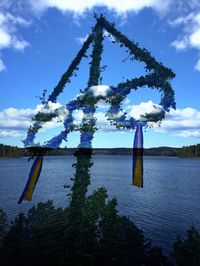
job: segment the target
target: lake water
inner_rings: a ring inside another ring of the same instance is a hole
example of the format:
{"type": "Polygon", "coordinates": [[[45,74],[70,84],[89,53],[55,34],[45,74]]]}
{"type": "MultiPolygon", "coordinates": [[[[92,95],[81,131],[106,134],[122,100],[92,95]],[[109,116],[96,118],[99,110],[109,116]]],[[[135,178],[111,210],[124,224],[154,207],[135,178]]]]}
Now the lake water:
{"type": "MultiPolygon", "coordinates": [[[[131,156],[93,155],[94,164],[91,170],[91,184],[89,188],[89,193],[101,186],[107,187],[109,197],[115,196],[118,201],[118,207],[119,213],[130,217],[136,224],[140,228],[144,231],[145,236],[152,240],[154,244],[162,246],[165,252],[170,253],[172,249],[172,244],[177,236],[184,236],[186,229],[192,225],[200,229],[200,159],[187,159],[171,157],[144,157],[144,188],[136,188],[131,185],[132,160],[131,156]]],[[[0,207],[6,211],[8,217],[12,218],[21,211],[27,212],[30,207],[41,201],[45,202],[49,199],[52,199],[55,205],[63,207],[68,205],[68,201],[67,194],[68,190],[64,188],[64,184],[70,184],[70,178],[73,177],[74,170],[71,166],[75,161],[74,156],[56,156],[54,157],[46,157],[43,164],[43,169],[34,193],[32,202],[22,202],[22,205],[17,204],[18,199],[26,183],[32,162],[28,162],[26,158],[0,159],[0,207]]]]}

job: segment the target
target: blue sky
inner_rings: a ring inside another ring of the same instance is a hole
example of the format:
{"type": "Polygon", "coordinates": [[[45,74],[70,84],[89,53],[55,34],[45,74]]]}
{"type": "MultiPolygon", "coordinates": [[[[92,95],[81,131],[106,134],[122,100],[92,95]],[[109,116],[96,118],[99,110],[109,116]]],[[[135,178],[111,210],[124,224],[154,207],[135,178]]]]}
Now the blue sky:
{"type": "MultiPolygon", "coordinates": [[[[155,125],[144,133],[144,147],[169,146],[181,146],[199,143],[200,133],[200,95],[199,91],[200,77],[200,2],[194,0],[188,1],[180,0],[176,1],[168,0],[143,0],[139,1],[129,0],[120,1],[108,0],[73,1],[49,0],[2,0],[0,4],[0,143],[22,146],[21,140],[25,138],[27,129],[31,122],[31,118],[41,107],[41,101],[35,96],[40,96],[45,88],[48,95],[53,90],[59,79],[81,47],[83,41],[95,23],[93,15],[94,10],[97,14],[103,13],[108,20],[115,23],[116,28],[132,40],[139,43],[142,48],[147,48],[157,60],[173,70],[176,74],[176,78],[171,82],[175,93],[177,109],[169,112],[159,128],[155,125]]],[[[124,50],[111,42],[110,38],[105,38],[102,65],[108,65],[103,74],[103,85],[116,85],[120,80],[139,76],[144,72],[142,63],[128,61],[124,50]]],[[[99,130],[95,135],[93,147],[132,147],[134,132],[118,131],[107,123],[104,114],[107,106],[100,102],[97,114],[99,130]]],[[[159,103],[160,96],[158,92],[144,88],[130,94],[123,106],[130,116],[142,112],[151,110],[153,103],[159,103]]],[[[64,93],[58,99],[58,103],[53,108],[58,108],[77,96],[80,90],[85,88],[87,82],[89,70],[88,65],[89,60],[85,59],[81,64],[77,77],[72,77],[70,86],[66,86],[64,93]]],[[[61,124],[53,122],[47,124],[38,135],[37,140],[42,142],[55,135],[63,128],[61,124]]],[[[65,141],[62,146],[73,147],[79,145],[79,133],[70,133],[67,144],[65,141]]],[[[77,111],[74,115],[78,124],[81,120],[81,111],[77,111]]],[[[90,47],[88,54],[92,53],[90,47]]]]}

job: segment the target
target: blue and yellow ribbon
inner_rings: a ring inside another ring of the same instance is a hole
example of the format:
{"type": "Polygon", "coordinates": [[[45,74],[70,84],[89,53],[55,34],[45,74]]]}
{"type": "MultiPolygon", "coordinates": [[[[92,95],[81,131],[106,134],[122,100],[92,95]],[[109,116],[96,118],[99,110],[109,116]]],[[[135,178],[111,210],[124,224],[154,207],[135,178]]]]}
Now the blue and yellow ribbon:
{"type": "Polygon", "coordinates": [[[138,124],[140,125],[137,125],[134,139],[133,152],[133,162],[132,179],[132,184],[138,187],[143,187],[143,136],[142,125],[138,124]]]}
{"type": "Polygon", "coordinates": [[[28,180],[23,192],[22,193],[18,202],[19,203],[23,202],[21,201],[24,200],[31,201],[33,192],[34,190],[40,175],[42,167],[43,161],[43,155],[37,155],[35,160],[30,171],[28,180]]]}

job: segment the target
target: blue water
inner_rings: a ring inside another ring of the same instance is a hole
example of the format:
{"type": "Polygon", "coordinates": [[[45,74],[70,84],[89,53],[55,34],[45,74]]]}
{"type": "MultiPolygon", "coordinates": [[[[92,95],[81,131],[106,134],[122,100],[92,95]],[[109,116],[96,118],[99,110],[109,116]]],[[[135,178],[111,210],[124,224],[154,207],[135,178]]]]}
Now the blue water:
{"type": "MultiPolygon", "coordinates": [[[[172,249],[172,245],[177,236],[184,236],[186,229],[192,225],[200,229],[200,159],[186,159],[171,157],[144,157],[144,188],[141,189],[131,186],[131,171],[132,163],[131,156],[109,156],[97,155],[93,157],[94,164],[91,170],[91,183],[88,193],[101,186],[107,187],[109,197],[116,197],[118,201],[118,207],[119,213],[130,217],[136,224],[140,228],[144,231],[145,236],[152,240],[154,244],[161,245],[168,254],[172,249]]],[[[16,203],[25,185],[32,162],[28,162],[26,158],[0,159],[0,207],[5,210],[9,218],[13,218],[17,214],[22,211],[26,212],[32,206],[41,201],[52,199],[56,206],[68,206],[67,189],[64,188],[64,184],[71,184],[70,178],[73,177],[74,170],[71,166],[75,161],[74,156],[58,156],[54,157],[46,157],[43,166],[43,170],[34,193],[32,202],[24,202],[20,205],[16,203]]]]}

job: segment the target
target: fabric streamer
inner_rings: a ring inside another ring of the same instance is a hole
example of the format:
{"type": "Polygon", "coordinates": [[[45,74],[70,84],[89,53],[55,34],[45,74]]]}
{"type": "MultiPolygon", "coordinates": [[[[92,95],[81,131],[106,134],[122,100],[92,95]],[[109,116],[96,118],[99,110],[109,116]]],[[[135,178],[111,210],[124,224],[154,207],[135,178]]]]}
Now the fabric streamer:
{"type": "Polygon", "coordinates": [[[23,199],[24,200],[31,201],[33,192],[34,190],[40,175],[42,167],[43,161],[43,155],[37,155],[35,160],[33,164],[29,174],[29,178],[23,192],[22,193],[19,199],[18,203],[21,203],[23,199]]]}
{"type": "Polygon", "coordinates": [[[134,185],[138,187],[143,187],[143,134],[142,125],[138,124],[140,125],[137,125],[134,139],[133,154],[133,161],[132,178],[132,185],[134,185]]]}

